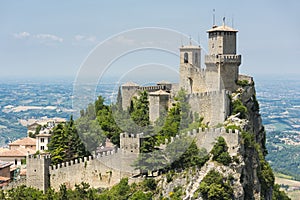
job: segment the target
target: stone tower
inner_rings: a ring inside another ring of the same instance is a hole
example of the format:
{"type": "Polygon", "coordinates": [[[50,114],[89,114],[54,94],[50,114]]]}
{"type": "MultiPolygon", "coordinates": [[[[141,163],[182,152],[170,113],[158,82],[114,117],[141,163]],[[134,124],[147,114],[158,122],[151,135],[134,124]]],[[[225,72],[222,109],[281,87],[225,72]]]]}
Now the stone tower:
{"type": "Polygon", "coordinates": [[[180,82],[179,87],[182,88],[187,91],[188,94],[199,92],[201,89],[199,83],[199,79],[198,75],[201,70],[201,48],[198,46],[188,45],[190,46],[182,46],[180,49],[180,82]]]}
{"type": "Polygon", "coordinates": [[[206,72],[206,83],[211,90],[220,90],[225,89],[230,91],[234,91],[236,87],[236,83],[238,79],[239,70],[239,66],[241,63],[241,55],[236,55],[236,37],[238,31],[234,29],[223,24],[222,26],[213,26],[212,29],[208,30],[208,38],[209,36],[208,45],[209,45],[208,50],[209,50],[208,55],[205,56],[206,72]]]}
{"type": "Polygon", "coordinates": [[[124,152],[138,154],[140,153],[140,149],[144,140],[145,140],[145,137],[143,133],[135,134],[125,133],[121,133],[120,136],[120,149],[124,152]]]}
{"type": "Polygon", "coordinates": [[[121,86],[122,90],[122,106],[123,110],[127,110],[127,109],[130,105],[131,100],[134,95],[136,95],[136,94],[139,89],[139,85],[133,82],[128,82],[126,83],[121,86]]]}
{"type": "Polygon", "coordinates": [[[26,184],[29,188],[29,186],[36,188],[45,192],[49,187],[50,185],[50,176],[49,169],[51,162],[51,160],[50,155],[37,155],[36,157],[32,155],[29,155],[26,160],[27,166],[26,164],[27,169],[26,176],[26,184]]]}
{"type": "Polygon", "coordinates": [[[162,112],[166,112],[168,111],[169,99],[170,94],[168,92],[161,90],[157,90],[159,91],[151,92],[149,94],[149,118],[151,122],[153,122],[157,120],[160,116],[162,112]]]}

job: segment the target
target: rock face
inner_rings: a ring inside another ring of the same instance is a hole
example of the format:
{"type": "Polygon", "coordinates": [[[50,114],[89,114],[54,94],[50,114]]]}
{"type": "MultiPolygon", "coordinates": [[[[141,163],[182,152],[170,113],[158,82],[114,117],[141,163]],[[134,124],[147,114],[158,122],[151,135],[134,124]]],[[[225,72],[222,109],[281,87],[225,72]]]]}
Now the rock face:
{"type": "MultiPolygon", "coordinates": [[[[234,155],[230,154],[235,159],[229,166],[225,166],[210,159],[203,167],[192,170],[192,168],[174,175],[172,181],[168,180],[167,175],[159,178],[159,185],[161,189],[161,196],[170,197],[170,194],[179,187],[184,191],[181,198],[186,199],[202,199],[198,189],[201,182],[208,172],[213,169],[219,172],[225,177],[231,177],[231,183],[234,193],[233,199],[238,199],[240,200],[245,199],[249,200],[260,199],[272,199],[272,186],[269,187],[262,186],[263,181],[260,173],[262,169],[261,159],[263,159],[266,152],[265,141],[265,133],[261,117],[259,113],[259,106],[256,97],[254,83],[241,87],[236,91],[238,92],[232,94],[232,101],[240,100],[247,111],[244,119],[239,118],[239,114],[231,115],[224,123],[224,127],[228,126],[240,127],[242,132],[238,148],[238,153],[234,155]],[[248,139],[242,137],[243,133],[246,133],[252,137],[253,142],[250,146],[248,139]]],[[[232,105],[230,110],[233,110],[232,105]]]]}

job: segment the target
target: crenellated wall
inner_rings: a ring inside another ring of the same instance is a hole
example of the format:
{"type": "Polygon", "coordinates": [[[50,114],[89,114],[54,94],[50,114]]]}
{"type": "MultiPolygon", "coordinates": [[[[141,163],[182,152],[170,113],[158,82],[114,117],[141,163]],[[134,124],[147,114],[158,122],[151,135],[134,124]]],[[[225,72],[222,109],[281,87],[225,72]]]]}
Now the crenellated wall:
{"type": "MultiPolygon", "coordinates": [[[[26,185],[34,187],[45,191],[50,185],[54,190],[59,190],[60,185],[64,184],[69,188],[74,189],[75,185],[84,182],[88,183],[95,188],[106,188],[118,183],[122,177],[133,177],[139,173],[139,171],[134,169],[133,164],[139,154],[121,148],[98,153],[97,155],[76,159],[66,162],[51,166],[50,165],[50,155],[29,156],[27,159],[27,176],[26,185]]],[[[229,130],[227,131],[223,128],[217,128],[203,129],[195,129],[184,134],[178,135],[165,143],[173,142],[177,138],[184,136],[194,137],[198,147],[204,148],[209,152],[212,148],[217,138],[221,136],[224,138],[229,148],[229,152],[232,157],[239,152],[240,135],[238,130],[229,130]]],[[[124,143],[131,142],[123,139],[137,140],[144,138],[143,134],[135,134],[121,133],[120,138],[124,143]]]]}
{"type": "Polygon", "coordinates": [[[240,138],[240,134],[239,130],[233,130],[229,129],[227,132],[225,128],[207,128],[203,129],[201,128],[199,129],[195,129],[186,133],[180,135],[176,135],[176,137],[171,137],[170,141],[166,141],[166,143],[168,143],[172,142],[178,138],[185,137],[185,136],[192,137],[196,139],[197,146],[200,148],[204,148],[209,152],[210,152],[218,137],[220,137],[220,136],[224,138],[226,142],[228,147],[228,151],[231,156],[236,156],[239,150],[240,138]]]}
{"type": "Polygon", "coordinates": [[[199,115],[204,117],[204,122],[207,123],[209,122],[209,125],[216,125],[223,122],[229,114],[230,112],[230,101],[229,96],[230,92],[225,90],[221,90],[223,91],[215,91],[200,93],[191,94],[187,95],[187,100],[191,107],[191,111],[199,113],[199,115]]]}
{"type": "Polygon", "coordinates": [[[50,166],[50,184],[53,189],[58,190],[61,184],[66,184],[67,187],[74,189],[75,184],[79,184],[83,182],[89,183],[92,187],[97,188],[106,188],[118,183],[122,177],[131,177],[139,173],[131,166],[136,156],[129,155],[125,153],[121,150],[115,150],[113,151],[103,152],[97,155],[81,158],[58,164],[54,166],[50,166]]]}

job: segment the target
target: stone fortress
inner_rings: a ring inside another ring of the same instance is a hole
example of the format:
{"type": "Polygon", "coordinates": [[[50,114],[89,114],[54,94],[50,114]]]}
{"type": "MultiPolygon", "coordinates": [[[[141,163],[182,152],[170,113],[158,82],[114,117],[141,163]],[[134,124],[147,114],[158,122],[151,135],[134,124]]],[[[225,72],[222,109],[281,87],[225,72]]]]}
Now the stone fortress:
{"type": "MultiPolygon", "coordinates": [[[[140,86],[132,82],[122,85],[122,105],[123,109],[127,109],[133,96],[138,96],[139,91],[145,90],[149,92],[149,104],[150,120],[153,122],[159,117],[162,110],[170,108],[174,97],[181,87],[187,91],[187,99],[192,111],[204,117],[205,122],[212,126],[223,123],[230,114],[230,99],[229,94],[238,88],[237,84],[238,80],[247,80],[250,84],[252,81],[252,77],[243,75],[239,75],[239,67],[241,63],[241,55],[237,55],[236,46],[237,30],[236,30],[224,24],[220,26],[213,26],[208,32],[209,44],[209,54],[205,56],[205,69],[201,68],[201,47],[190,45],[180,47],[180,80],[179,84],[171,84],[167,82],[161,82],[154,86],[140,86]]],[[[58,191],[60,184],[65,184],[70,188],[74,188],[75,184],[79,184],[82,182],[87,182],[93,187],[109,187],[119,182],[122,177],[129,177],[129,180],[134,181],[139,172],[132,167],[132,161],[137,158],[139,152],[139,148],[144,139],[143,133],[138,134],[120,133],[120,148],[102,152],[86,158],[78,159],[52,166],[48,155],[28,156],[27,161],[26,185],[35,187],[44,191],[50,186],[58,191]]],[[[210,151],[216,138],[220,136],[224,137],[228,145],[230,155],[237,155],[239,149],[240,135],[238,130],[229,130],[228,132],[223,128],[217,128],[201,129],[201,128],[187,133],[183,135],[194,137],[198,146],[203,147],[210,151]]],[[[166,143],[172,142],[178,138],[182,138],[181,134],[176,136],[166,143]]]]}
{"type": "Polygon", "coordinates": [[[224,121],[229,116],[230,100],[228,94],[237,89],[237,81],[246,79],[252,83],[252,78],[244,75],[239,75],[239,67],[241,63],[241,55],[237,55],[237,44],[236,40],[238,31],[224,24],[220,26],[214,26],[208,31],[208,55],[205,55],[205,69],[201,68],[201,47],[190,44],[189,45],[180,47],[180,67],[179,72],[180,76],[180,80],[179,84],[171,84],[167,82],[161,82],[154,86],[140,86],[132,82],[126,83],[122,86],[122,106],[124,110],[128,108],[131,100],[133,96],[138,96],[139,91],[145,90],[149,92],[149,103],[150,121],[154,122],[158,118],[161,111],[170,107],[174,97],[181,87],[187,92],[187,98],[193,112],[197,112],[200,116],[204,117],[204,121],[210,125],[215,125],[224,121]]]}

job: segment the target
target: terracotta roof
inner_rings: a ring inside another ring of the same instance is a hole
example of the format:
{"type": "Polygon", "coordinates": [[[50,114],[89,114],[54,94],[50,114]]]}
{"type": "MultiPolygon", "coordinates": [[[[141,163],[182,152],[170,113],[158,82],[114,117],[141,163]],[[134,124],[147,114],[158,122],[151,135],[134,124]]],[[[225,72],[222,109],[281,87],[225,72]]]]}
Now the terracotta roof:
{"type": "Polygon", "coordinates": [[[19,146],[21,145],[23,146],[28,145],[32,145],[32,146],[36,145],[36,140],[35,138],[25,137],[27,138],[19,139],[9,144],[11,147],[11,145],[15,146],[19,146]]]}
{"type": "Polygon", "coordinates": [[[160,90],[153,92],[149,93],[149,95],[169,95],[169,93],[165,91],[161,90],[160,90]]]}
{"type": "Polygon", "coordinates": [[[216,26],[211,29],[210,29],[206,32],[224,31],[231,32],[238,32],[238,30],[237,30],[225,25],[221,25],[223,26],[216,26]]]}
{"type": "Polygon", "coordinates": [[[0,152],[6,151],[8,149],[6,148],[0,148],[0,152]]]}
{"type": "Polygon", "coordinates": [[[133,82],[128,82],[122,85],[123,86],[139,86],[139,85],[133,82]]]}
{"type": "Polygon", "coordinates": [[[9,181],[10,179],[11,178],[0,176],[0,181],[9,181]]]}
{"type": "Polygon", "coordinates": [[[51,137],[51,134],[47,133],[41,133],[37,135],[35,136],[37,137],[51,137]]]}
{"type": "Polygon", "coordinates": [[[24,157],[28,155],[29,154],[33,154],[37,151],[31,149],[27,149],[20,147],[19,148],[11,150],[7,149],[6,151],[0,152],[0,157],[24,157]]]}
{"type": "Polygon", "coordinates": [[[3,161],[0,161],[0,169],[3,168],[8,167],[12,165],[12,163],[3,161]]]}

